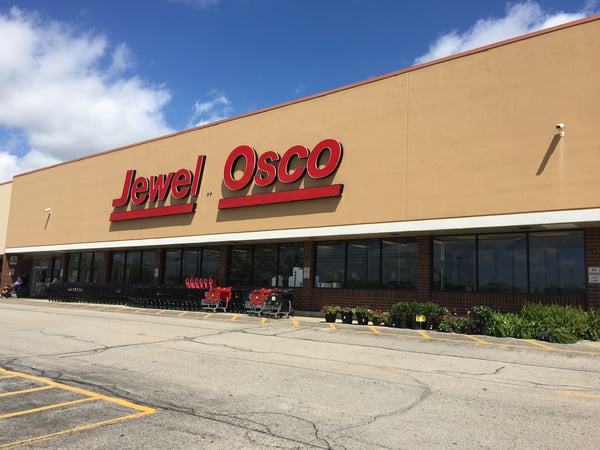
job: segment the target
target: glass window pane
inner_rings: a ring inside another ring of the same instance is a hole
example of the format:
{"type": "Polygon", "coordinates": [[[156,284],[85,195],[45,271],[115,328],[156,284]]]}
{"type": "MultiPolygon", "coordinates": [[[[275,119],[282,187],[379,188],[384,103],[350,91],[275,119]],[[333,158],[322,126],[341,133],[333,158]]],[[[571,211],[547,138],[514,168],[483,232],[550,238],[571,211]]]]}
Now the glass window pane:
{"type": "Polygon", "coordinates": [[[67,282],[74,283],[78,282],[79,269],[80,253],[74,253],[69,255],[68,264],[68,271],[67,282]]]}
{"type": "Polygon", "coordinates": [[[528,289],[527,284],[527,261],[526,234],[483,235],[479,235],[478,250],[479,280],[479,291],[486,292],[526,293],[528,289]]]}
{"type": "Polygon", "coordinates": [[[81,253],[80,256],[79,282],[84,283],[90,283],[92,278],[92,265],[93,255],[90,251],[90,253],[81,253]]]}
{"type": "Polygon", "coordinates": [[[315,270],[315,287],[334,287],[336,288],[344,287],[345,273],[345,242],[332,241],[330,242],[321,242],[316,245],[315,270]]]}
{"type": "Polygon", "coordinates": [[[252,246],[235,246],[231,248],[231,262],[229,278],[229,283],[234,286],[245,287],[252,287],[252,246]]]}
{"type": "Polygon", "coordinates": [[[563,232],[531,233],[529,237],[530,253],[530,293],[556,294],[576,294],[583,293],[585,289],[585,272],[584,253],[583,232],[563,232]]]}
{"type": "Polygon", "coordinates": [[[183,260],[182,271],[184,277],[199,277],[202,275],[200,265],[201,250],[197,248],[195,249],[184,249],[183,254],[183,260]]]}
{"type": "Polygon", "coordinates": [[[304,250],[304,243],[286,243],[279,246],[279,266],[278,273],[282,280],[281,287],[301,287],[303,283],[304,250]]]}
{"type": "Polygon", "coordinates": [[[154,275],[156,262],[156,252],[153,250],[146,250],[142,252],[141,268],[140,279],[140,283],[145,284],[152,284],[154,279],[154,275]]]}
{"type": "Polygon", "coordinates": [[[354,288],[379,287],[380,259],[380,240],[369,240],[367,241],[349,241],[347,244],[347,287],[354,288]]]}
{"type": "Polygon", "coordinates": [[[262,287],[279,286],[281,285],[277,277],[278,245],[255,245],[254,250],[253,279],[253,285],[262,287]]]}
{"type": "Polygon", "coordinates": [[[179,250],[165,250],[164,284],[177,284],[181,283],[181,265],[182,251],[178,249],[179,250]]]}
{"type": "Polygon", "coordinates": [[[111,283],[119,284],[125,282],[125,252],[114,252],[112,258],[111,279],[111,283]]]}
{"type": "Polygon", "coordinates": [[[136,284],[140,282],[141,251],[128,251],[126,256],[125,277],[125,282],[129,284],[136,284]]]}
{"type": "Polygon", "coordinates": [[[413,290],[417,288],[417,243],[416,239],[387,239],[382,241],[382,286],[385,288],[408,290],[413,290]]]}
{"type": "Polygon", "coordinates": [[[456,236],[452,237],[436,237],[433,242],[433,289],[444,291],[474,291],[476,287],[475,256],[476,241],[474,236],[456,236]]]}
{"type": "Polygon", "coordinates": [[[93,262],[91,278],[91,283],[102,283],[104,280],[104,252],[93,252],[93,262]]]}
{"type": "Polygon", "coordinates": [[[202,249],[202,277],[208,277],[218,279],[221,259],[221,253],[219,248],[215,247],[211,247],[202,249]]]}

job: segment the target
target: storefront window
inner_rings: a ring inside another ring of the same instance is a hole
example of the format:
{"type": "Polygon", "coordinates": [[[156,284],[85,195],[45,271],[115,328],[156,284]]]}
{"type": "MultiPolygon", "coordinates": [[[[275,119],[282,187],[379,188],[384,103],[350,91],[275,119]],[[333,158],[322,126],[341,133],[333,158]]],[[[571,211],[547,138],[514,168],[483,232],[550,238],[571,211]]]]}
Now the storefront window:
{"type": "Polygon", "coordinates": [[[126,252],[115,252],[112,256],[111,283],[124,283],[125,277],[125,260],[126,252]]]}
{"type": "Polygon", "coordinates": [[[231,248],[231,264],[229,276],[229,283],[233,286],[248,287],[253,285],[252,280],[252,246],[235,246],[231,248]]]}
{"type": "Polygon", "coordinates": [[[184,249],[183,252],[183,261],[182,274],[186,277],[197,277],[202,275],[201,270],[201,249],[184,249]]]}
{"type": "Polygon", "coordinates": [[[530,251],[529,255],[530,281],[530,293],[556,294],[567,294],[582,293],[585,288],[584,245],[582,232],[550,232],[546,233],[531,233],[529,239],[530,251]]]}
{"type": "Polygon", "coordinates": [[[288,243],[279,245],[279,266],[278,271],[279,277],[282,281],[281,287],[301,287],[303,283],[304,247],[303,243],[288,243]]]}
{"type": "Polygon", "coordinates": [[[219,248],[215,247],[208,247],[206,248],[197,248],[175,249],[165,251],[164,283],[169,284],[183,284],[186,277],[203,277],[218,278],[221,256],[219,248]]]}
{"type": "Polygon", "coordinates": [[[92,268],[93,256],[91,252],[89,253],[80,253],[79,276],[79,282],[84,283],[90,283],[92,279],[92,268]]]}
{"type": "Polygon", "coordinates": [[[67,274],[68,272],[67,281],[70,283],[74,283],[78,282],[79,273],[79,269],[80,253],[69,254],[68,267],[67,274]]]}
{"type": "Polygon", "coordinates": [[[278,258],[278,245],[256,245],[254,249],[253,276],[252,280],[253,285],[266,287],[282,285],[282,277],[278,276],[277,266],[278,258]]]}
{"type": "Polygon", "coordinates": [[[334,287],[412,290],[416,288],[417,242],[413,237],[406,239],[381,239],[322,242],[316,245],[316,256],[315,283],[316,287],[334,287]]]}
{"type": "Polygon", "coordinates": [[[141,269],[139,283],[144,284],[151,284],[154,279],[154,273],[156,265],[156,255],[155,251],[143,251],[141,261],[141,269]]]}
{"type": "Polygon", "coordinates": [[[434,238],[433,257],[433,290],[452,291],[465,291],[550,294],[583,294],[585,289],[585,270],[583,232],[578,231],[572,232],[563,231],[559,232],[543,232],[444,237],[434,238]]]}
{"type": "Polygon", "coordinates": [[[475,259],[476,251],[476,240],[475,236],[453,236],[451,237],[439,237],[434,239],[433,244],[433,287],[436,290],[449,291],[476,291],[476,263],[475,259]]]}
{"type": "Polygon", "coordinates": [[[219,275],[219,271],[221,258],[221,252],[219,248],[202,248],[202,261],[201,268],[202,266],[201,275],[204,277],[208,277],[217,279],[219,275]]]}
{"type": "Polygon", "coordinates": [[[278,244],[247,246],[235,246],[231,248],[231,263],[228,283],[234,286],[251,287],[301,287],[303,278],[303,265],[304,243],[287,243],[285,244],[278,244]]]}
{"type": "Polygon", "coordinates": [[[141,260],[141,251],[128,251],[126,256],[125,273],[125,277],[124,282],[128,284],[135,284],[139,283],[140,278],[141,260]]]}
{"type": "Polygon", "coordinates": [[[349,241],[347,244],[347,276],[346,287],[353,288],[364,288],[371,287],[378,288],[380,285],[380,240],[370,240],[368,241],[349,241]]]}
{"type": "Polygon", "coordinates": [[[343,241],[319,242],[316,247],[315,287],[339,288],[344,287],[345,276],[346,272],[346,243],[343,241]]]}
{"type": "Polygon", "coordinates": [[[478,266],[479,292],[527,293],[527,261],[526,234],[520,234],[482,235],[478,236],[478,266]]]}
{"type": "Polygon", "coordinates": [[[145,250],[143,251],[135,251],[117,252],[113,253],[112,262],[111,279],[111,283],[141,284],[152,284],[154,277],[155,260],[156,254],[154,250],[145,250]]]}
{"type": "Polygon", "coordinates": [[[182,250],[166,250],[165,255],[164,283],[169,284],[177,284],[181,283],[181,264],[182,250]]]}
{"type": "Polygon", "coordinates": [[[417,240],[412,238],[410,239],[386,239],[382,241],[382,263],[381,261],[382,268],[381,275],[383,288],[391,289],[414,290],[417,286],[417,240]]]}
{"type": "MultiPolygon", "coordinates": [[[[83,253],[74,253],[69,255],[67,274],[67,281],[73,283],[99,283],[103,281],[104,259],[104,252],[85,252],[83,253]]],[[[60,258],[54,258],[58,261],[54,267],[55,272],[60,270],[60,258]]],[[[58,278],[56,272],[54,277],[58,278]]]]}

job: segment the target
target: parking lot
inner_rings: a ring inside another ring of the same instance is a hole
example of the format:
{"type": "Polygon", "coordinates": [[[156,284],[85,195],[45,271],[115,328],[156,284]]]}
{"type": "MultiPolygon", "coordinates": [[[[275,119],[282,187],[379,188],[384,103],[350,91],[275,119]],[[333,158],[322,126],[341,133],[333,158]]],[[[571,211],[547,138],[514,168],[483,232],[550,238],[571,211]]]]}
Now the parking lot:
{"type": "Polygon", "coordinates": [[[58,303],[26,299],[0,301],[0,448],[104,448],[118,446],[133,448],[411,448],[417,445],[427,448],[569,448],[576,440],[578,448],[596,448],[600,435],[597,425],[600,408],[600,344],[591,342],[563,345],[539,342],[356,325],[328,324],[320,317],[293,317],[289,319],[271,319],[234,314],[139,309],[113,305],[58,303]]]}

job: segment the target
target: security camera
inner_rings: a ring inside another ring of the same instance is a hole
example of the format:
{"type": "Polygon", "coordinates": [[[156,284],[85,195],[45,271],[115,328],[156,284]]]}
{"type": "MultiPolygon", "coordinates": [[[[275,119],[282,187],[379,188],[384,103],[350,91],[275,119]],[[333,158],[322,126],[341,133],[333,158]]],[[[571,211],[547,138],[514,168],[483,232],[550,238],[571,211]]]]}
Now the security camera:
{"type": "Polygon", "coordinates": [[[44,212],[49,213],[53,212],[52,211],[52,209],[50,208],[46,208],[45,207],[44,212]]]}
{"type": "Polygon", "coordinates": [[[565,126],[565,124],[563,123],[559,123],[555,125],[555,128],[558,130],[562,130],[565,126]]]}

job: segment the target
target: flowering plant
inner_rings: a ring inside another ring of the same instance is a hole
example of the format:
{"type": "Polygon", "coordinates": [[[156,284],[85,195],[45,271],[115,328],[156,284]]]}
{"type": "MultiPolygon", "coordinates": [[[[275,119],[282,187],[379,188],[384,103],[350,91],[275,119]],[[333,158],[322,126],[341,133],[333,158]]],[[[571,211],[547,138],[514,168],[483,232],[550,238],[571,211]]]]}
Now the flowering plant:
{"type": "Polygon", "coordinates": [[[369,315],[371,311],[368,306],[364,305],[359,305],[354,308],[353,311],[356,314],[369,315]]]}
{"type": "Polygon", "coordinates": [[[339,306],[335,305],[324,305],[321,310],[322,313],[325,314],[338,314],[336,313],[340,310],[339,306]]]}

